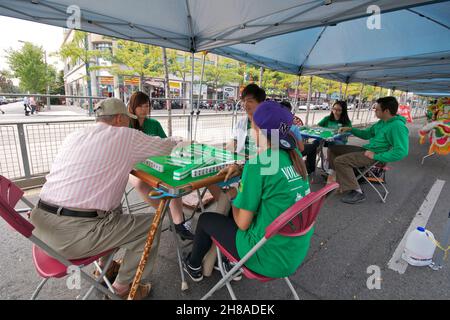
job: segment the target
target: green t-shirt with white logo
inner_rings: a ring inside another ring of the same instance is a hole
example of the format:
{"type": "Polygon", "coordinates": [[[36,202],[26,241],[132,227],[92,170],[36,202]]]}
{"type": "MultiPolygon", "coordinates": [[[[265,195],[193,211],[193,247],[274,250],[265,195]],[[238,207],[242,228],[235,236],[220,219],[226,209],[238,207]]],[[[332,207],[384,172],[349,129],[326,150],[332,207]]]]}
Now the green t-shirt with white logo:
{"type": "MultiPolygon", "coordinates": [[[[264,236],[266,228],[282,213],[303,197],[310,193],[309,183],[296,173],[288,153],[283,150],[269,150],[246,162],[244,169],[238,194],[233,203],[235,207],[253,212],[254,216],[251,224],[246,231],[238,230],[236,236],[236,247],[241,259],[264,236]],[[275,160],[279,160],[279,166],[274,165],[275,160]],[[278,168],[274,172],[270,172],[272,168],[278,168]],[[268,163],[268,158],[273,161],[268,163]]],[[[267,241],[248,261],[245,265],[250,269],[262,275],[270,277],[284,277],[293,274],[305,257],[309,248],[310,240],[313,233],[313,228],[308,233],[300,237],[288,237],[276,235],[267,241]]]]}

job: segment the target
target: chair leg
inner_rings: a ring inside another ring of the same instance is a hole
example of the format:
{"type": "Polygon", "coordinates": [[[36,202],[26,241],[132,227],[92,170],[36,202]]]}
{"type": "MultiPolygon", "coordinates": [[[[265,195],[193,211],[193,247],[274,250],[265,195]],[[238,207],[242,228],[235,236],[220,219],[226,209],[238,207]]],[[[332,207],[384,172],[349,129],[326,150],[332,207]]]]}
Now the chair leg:
{"type": "Polygon", "coordinates": [[[237,300],[233,290],[232,290],[230,282],[232,277],[234,274],[240,267],[241,266],[237,267],[237,265],[230,270],[227,274],[225,274],[222,263],[222,259],[220,250],[217,247],[217,255],[219,267],[220,271],[222,275],[222,279],[207,293],[201,298],[201,300],[205,300],[212,296],[212,294],[225,285],[226,285],[232,300],[237,300]]]}
{"type": "MultiPolygon", "coordinates": [[[[374,184],[365,177],[365,174],[363,177],[366,181],[377,193],[383,203],[385,203],[389,192],[388,190],[383,183],[379,183],[384,190],[384,195],[382,195],[380,191],[376,188],[374,184]]],[[[377,178],[370,169],[368,172],[372,177],[374,177],[376,180],[377,178]]]]}
{"type": "Polygon", "coordinates": [[[49,279],[50,278],[44,278],[39,284],[38,286],[33,293],[30,299],[31,300],[35,300],[43,287],[49,279]]]}
{"type": "Polygon", "coordinates": [[[365,175],[367,173],[368,173],[373,177],[376,179],[378,178],[371,172],[370,168],[369,168],[363,171],[362,171],[358,168],[356,168],[359,174],[357,178],[358,181],[360,179],[358,178],[363,178],[375,191],[378,195],[382,202],[385,203],[386,201],[386,199],[389,193],[388,189],[387,189],[383,183],[379,183],[384,190],[384,195],[382,195],[380,191],[375,186],[371,181],[369,181],[365,175]]]}
{"type": "Polygon", "coordinates": [[[128,214],[131,214],[130,203],[129,205],[128,195],[129,193],[132,189],[131,190],[127,192],[127,191],[124,192],[124,196],[127,209],[128,214]]]}
{"type": "MultiPolygon", "coordinates": [[[[110,255],[103,269],[103,271],[96,261],[94,263],[95,266],[101,273],[96,282],[101,285],[100,282],[102,278],[105,282],[109,290],[113,293],[115,292],[111,284],[105,275],[109,267],[113,260],[115,251],[114,253],[110,255]]],[[[86,300],[89,298],[96,286],[92,285],[87,292],[83,297],[82,300],[86,300]]]]}
{"type": "MultiPolygon", "coordinates": [[[[223,264],[222,255],[218,247],[216,247],[217,253],[217,257],[218,261],[219,269],[223,278],[224,277],[226,276],[226,273],[223,267],[223,264]]],[[[230,276],[230,280],[225,282],[225,284],[227,288],[232,300],[237,300],[236,296],[234,292],[230,283],[231,278],[230,276]]]]}
{"type": "Polygon", "coordinates": [[[285,280],[293,295],[295,300],[300,300],[300,299],[296,291],[293,286],[288,277],[285,277],[284,280],[285,280]]]}
{"type": "Polygon", "coordinates": [[[175,226],[172,219],[171,214],[168,214],[170,224],[172,233],[173,234],[176,247],[178,263],[179,265],[181,280],[181,290],[184,291],[188,289],[188,285],[186,279],[185,281],[185,277],[182,264],[182,259],[180,247],[180,243],[178,237],[176,233],[175,226]]]}

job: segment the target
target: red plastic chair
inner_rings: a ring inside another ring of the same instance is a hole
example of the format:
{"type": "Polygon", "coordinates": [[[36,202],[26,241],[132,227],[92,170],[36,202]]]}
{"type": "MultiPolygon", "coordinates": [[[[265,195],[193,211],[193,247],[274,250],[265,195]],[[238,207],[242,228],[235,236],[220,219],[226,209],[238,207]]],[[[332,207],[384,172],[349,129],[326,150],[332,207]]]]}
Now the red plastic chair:
{"type": "MultiPolygon", "coordinates": [[[[275,235],[280,235],[290,237],[297,237],[302,236],[309,232],[314,225],[317,217],[327,195],[340,186],[336,183],[332,183],[316,192],[312,192],[297,202],[283,213],[266,228],[266,233],[256,245],[240,260],[230,254],[216,239],[212,238],[213,242],[217,247],[217,253],[220,270],[222,274],[222,278],[206,295],[202,297],[202,300],[209,298],[212,294],[224,285],[226,285],[232,299],[235,301],[236,297],[230,285],[230,281],[236,272],[240,269],[247,278],[265,282],[277,279],[264,276],[256,273],[248,269],[244,265],[256,251],[264,245],[266,241],[275,235]],[[237,264],[226,274],[222,262],[221,254],[227,257],[229,261],[237,264]]],[[[296,300],[299,300],[298,295],[288,277],[283,277],[296,300]]]]}
{"type": "Polygon", "coordinates": [[[34,292],[31,298],[32,300],[36,299],[41,289],[50,278],[61,278],[68,275],[68,267],[77,268],[80,272],[80,276],[92,285],[83,298],[88,299],[94,288],[114,299],[121,299],[113,293],[111,285],[104,275],[113,259],[113,255],[118,249],[113,249],[95,256],[76,260],[68,260],[64,258],[38,238],[32,234],[34,227],[30,222],[20,215],[19,210],[14,209],[17,203],[20,199],[31,208],[34,205],[23,196],[23,191],[6,178],[0,175],[0,215],[13,229],[21,234],[33,243],[33,261],[39,275],[44,278],[34,292]],[[93,261],[101,273],[98,279],[94,279],[82,270],[82,268],[92,263],[93,261]],[[105,267],[102,271],[96,262],[99,257],[110,255],[105,267]],[[102,277],[110,289],[108,290],[100,284],[102,277]]]}

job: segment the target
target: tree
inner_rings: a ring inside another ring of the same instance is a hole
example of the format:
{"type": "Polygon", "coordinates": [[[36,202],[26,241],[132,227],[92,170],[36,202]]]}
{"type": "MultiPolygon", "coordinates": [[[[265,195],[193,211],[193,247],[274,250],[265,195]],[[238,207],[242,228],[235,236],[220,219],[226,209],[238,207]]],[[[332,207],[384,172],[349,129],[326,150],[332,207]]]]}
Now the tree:
{"type": "MultiPolygon", "coordinates": [[[[64,77],[64,73],[63,70],[60,70],[57,76],[55,81],[51,83],[50,88],[50,94],[56,95],[55,94],[61,95],[65,95],[64,77]]],[[[60,98],[53,97],[52,99],[51,97],[51,104],[61,104],[60,98]]]]}
{"type": "Polygon", "coordinates": [[[0,70],[0,92],[7,93],[17,93],[20,91],[19,88],[14,85],[12,80],[13,76],[11,73],[5,70],[0,70]]]}
{"type": "Polygon", "coordinates": [[[55,79],[56,71],[54,67],[45,63],[45,53],[42,47],[33,44],[27,41],[20,50],[15,50],[11,49],[7,50],[7,59],[14,76],[20,80],[20,88],[24,91],[28,91],[34,93],[45,93],[47,83],[51,83],[55,79]]]}
{"type": "Polygon", "coordinates": [[[118,45],[117,50],[115,50],[114,56],[110,55],[108,58],[113,64],[112,66],[107,68],[111,73],[120,75],[139,76],[140,82],[139,89],[142,90],[145,75],[146,76],[156,76],[161,77],[164,73],[161,48],[160,47],[124,40],[118,40],[118,45]]]}
{"type": "Polygon", "coordinates": [[[227,85],[234,82],[239,82],[240,78],[238,74],[238,65],[236,61],[231,59],[217,56],[217,59],[214,64],[209,63],[205,64],[204,77],[204,83],[213,88],[215,95],[214,99],[218,98],[217,97],[217,89],[222,86],[227,85]]]}
{"type": "MultiPolygon", "coordinates": [[[[70,60],[72,65],[76,65],[80,63],[85,65],[87,84],[88,96],[92,96],[92,92],[91,83],[90,73],[95,65],[96,58],[101,57],[104,53],[100,50],[93,50],[89,49],[88,40],[88,33],[79,30],[75,30],[73,36],[72,41],[64,44],[59,51],[59,55],[63,58],[70,60]]],[[[93,110],[92,100],[90,98],[89,103],[89,114],[92,114],[93,110]]]]}

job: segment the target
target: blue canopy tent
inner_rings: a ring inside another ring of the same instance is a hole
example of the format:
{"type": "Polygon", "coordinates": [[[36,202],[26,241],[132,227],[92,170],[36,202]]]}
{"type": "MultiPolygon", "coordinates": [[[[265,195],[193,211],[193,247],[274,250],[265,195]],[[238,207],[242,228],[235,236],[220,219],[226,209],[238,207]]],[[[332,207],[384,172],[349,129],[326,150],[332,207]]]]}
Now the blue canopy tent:
{"type": "Polygon", "coordinates": [[[436,2],[437,1],[411,0],[286,0],[281,1],[267,0],[138,0],[125,1],[121,0],[96,1],[87,0],[1,0],[0,5],[0,15],[28,20],[68,28],[67,21],[75,16],[75,9],[79,7],[81,15],[81,23],[77,28],[86,31],[181,50],[195,52],[256,40],[290,32],[332,24],[369,15],[367,11],[368,6],[375,5],[385,12],[436,2]]]}
{"type": "Polygon", "coordinates": [[[68,22],[77,22],[77,8],[80,14],[78,29],[99,34],[191,52],[212,51],[260,66],[295,74],[318,75],[346,82],[363,82],[409,90],[441,91],[446,81],[434,82],[411,83],[407,75],[416,80],[437,78],[444,79],[450,76],[447,68],[450,60],[450,44],[449,37],[450,1],[398,0],[286,0],[281,1],[267,0],[135,0],[131,1],[115,0],[104,1],[81,0],[1,0],[0,5],[0,15],[28,20],[68,28],[68,22]],[[367,9],[374,4],[381,10],[381,30],[371,30],[367,29],[367,18],[373,13],[367,9]],[[388,81],[392,76],[398,76],[395,83],[388,81]]]}
{"type": "Polygon", "coordinates": [[[254,42],[213,49],[216,53],[264,67],[294,74],[309,75],[317,75],[344,82],[359,82],[407,91],[417,91],[438,92],[449,90],[450,80],[450,2],[447,1],[381,14],[381,30],[367,28],[367,18],[362,18],[343,22],[333,26],[323,26],[272,37],[254,42]]]}

